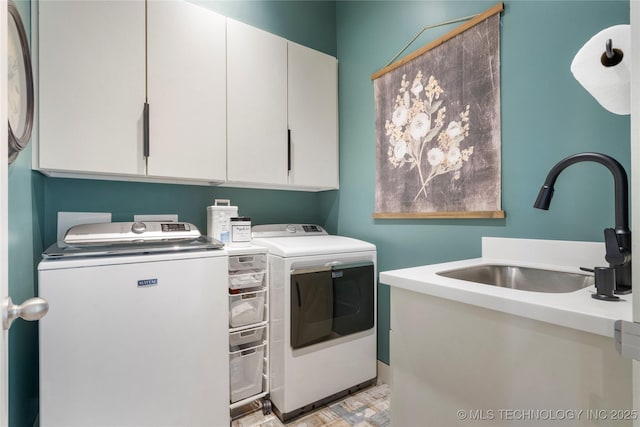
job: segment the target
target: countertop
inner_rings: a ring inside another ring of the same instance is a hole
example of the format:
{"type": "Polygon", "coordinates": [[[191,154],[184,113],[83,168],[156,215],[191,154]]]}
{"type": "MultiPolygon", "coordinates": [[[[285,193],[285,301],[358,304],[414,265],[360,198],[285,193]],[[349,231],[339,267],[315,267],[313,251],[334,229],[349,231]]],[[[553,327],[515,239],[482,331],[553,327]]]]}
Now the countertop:
{"type": "Polygon", "coordinates": [[[482,257],[458,261],[380,272],[379,282],[395,287],[545,322],[609,337],[614,337],[614,321],[619,320],[632,321],[632,294],[621,295],[618,302],[599,301],[590,296],[596,291],[594,286],[568,293],[547,293],[526,291],[480,284],[438,276],[437,272],[490,263],[505,264],[570,272],[580,272],[579,267],[606,266],[604,243],[483,237],[482,242],[482,257]]]}

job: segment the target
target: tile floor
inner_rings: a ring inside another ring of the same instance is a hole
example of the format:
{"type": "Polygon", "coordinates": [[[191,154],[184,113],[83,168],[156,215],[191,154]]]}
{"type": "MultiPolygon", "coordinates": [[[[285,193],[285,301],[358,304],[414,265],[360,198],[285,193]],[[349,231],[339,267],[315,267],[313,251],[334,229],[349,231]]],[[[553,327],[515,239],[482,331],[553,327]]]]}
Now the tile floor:
{"type": "Polygon", "coordinates": [[[331,427],[389,427],[391,423],[389,413],[390,389],[388,384],[379,384],[337,401],[295,420],[291,421],[285,425],[274,414],[264,415],[260,410],[233,421],[231,427],[320,427],[324,426],[331,427]]]}

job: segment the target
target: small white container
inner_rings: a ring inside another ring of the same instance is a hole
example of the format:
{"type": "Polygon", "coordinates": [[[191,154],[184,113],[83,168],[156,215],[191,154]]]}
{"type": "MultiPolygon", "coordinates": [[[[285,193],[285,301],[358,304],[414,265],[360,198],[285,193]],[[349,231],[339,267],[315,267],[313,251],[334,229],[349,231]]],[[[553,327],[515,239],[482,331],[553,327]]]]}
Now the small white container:
{"type": "Polygon", "coordinates": [[[234,246],[249,246],[251,243],[251,218],[243,217],[234,217],[230,219],[231,233],[231,244],[234,246]]]}
{"type": "Polygon", "coordinates": [[[262,378],[264,350],[265,344],[262,345],[230,353],[230,385],[231,403],[233,403],[262,392],[263,383],[262,378]]]}
{"type": "Polygon", "coordinates": [[[207,235],[228,245],[231,241],[231,218],[238,217],[238,206],[230,206],[230,200],[226,199],[214,199],[214,206],[207,206],[207,235]]]}
{"type": "Polygon", "coordinates": [[[263,321],[263,318],[266,290],[260,290],[260,291],[230,295],[229,323],[231,327],[238,327],[263,321]]]}

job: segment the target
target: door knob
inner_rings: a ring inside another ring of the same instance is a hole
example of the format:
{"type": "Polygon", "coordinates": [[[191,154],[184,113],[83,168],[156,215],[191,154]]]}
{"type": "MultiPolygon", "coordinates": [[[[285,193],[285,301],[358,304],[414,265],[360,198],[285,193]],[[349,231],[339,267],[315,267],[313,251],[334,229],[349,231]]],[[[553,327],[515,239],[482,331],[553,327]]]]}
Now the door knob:
{"type": "Polygon", "coordinates": [[[28,321],[33,321],[41,319],[48,312],[49,306],[47,301],[38,297],[31,298],[19,305],[13,304],[11,298],[7,297],[3,305],[3,327],[6,331],[10,328],[12,321],[19,317],[28,321]]]}

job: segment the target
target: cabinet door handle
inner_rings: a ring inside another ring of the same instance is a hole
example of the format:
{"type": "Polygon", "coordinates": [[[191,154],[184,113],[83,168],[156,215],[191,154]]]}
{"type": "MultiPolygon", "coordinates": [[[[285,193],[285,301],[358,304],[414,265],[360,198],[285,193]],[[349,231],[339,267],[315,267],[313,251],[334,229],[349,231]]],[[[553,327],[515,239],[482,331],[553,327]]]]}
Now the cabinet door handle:
{"type": "Polygon", "coordinates": [[[287,169],[289,173],[291,170],[291,165],[292,161],[291,156],[291,131],[292,130],[288,129],[288,133],[287,150],[287,169]]]}
{"type": "Polygon", "coordinates": [[[149,157],[150,152],[149,137],[149,105],[146,101],[144,104],[143,117],[143,155],[145,158],[149,157]]]}

